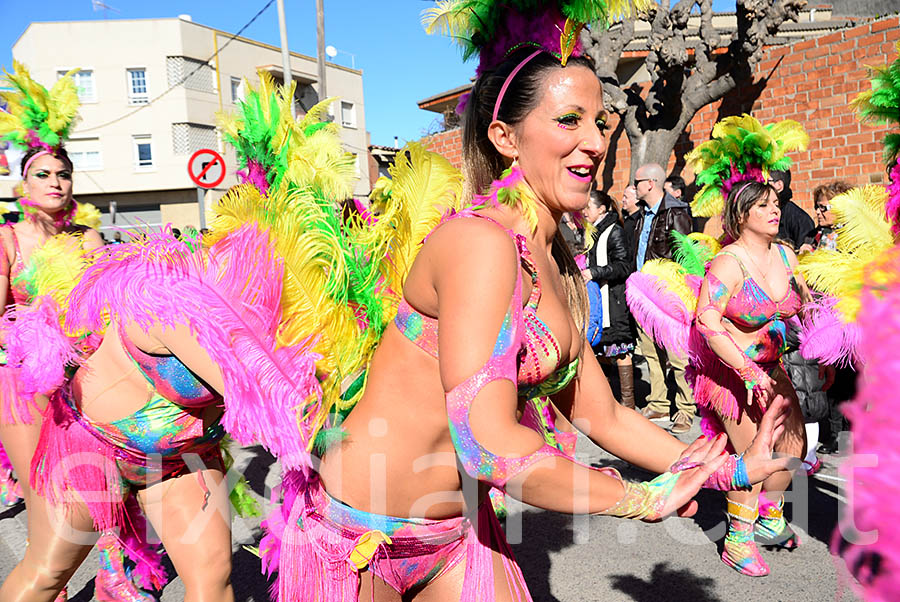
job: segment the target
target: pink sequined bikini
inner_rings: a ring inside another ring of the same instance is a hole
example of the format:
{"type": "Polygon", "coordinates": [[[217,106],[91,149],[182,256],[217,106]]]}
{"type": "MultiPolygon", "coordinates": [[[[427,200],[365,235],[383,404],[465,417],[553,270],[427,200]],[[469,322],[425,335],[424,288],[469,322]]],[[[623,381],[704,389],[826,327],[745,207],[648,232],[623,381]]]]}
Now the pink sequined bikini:
{"type": "Polygon", "coordinates": [[[27,283],[20,281],[14,284],[13,282],[25,269],[25,265],[19,242],[12,224],[5,224],[1,227],[8,228],[14,241],[15,255],[14,261],[10,267],[9,280],[9,294],[7,304],[10,298],[16,305],[28,303],[29,295],[27,291],[27,283]]]}

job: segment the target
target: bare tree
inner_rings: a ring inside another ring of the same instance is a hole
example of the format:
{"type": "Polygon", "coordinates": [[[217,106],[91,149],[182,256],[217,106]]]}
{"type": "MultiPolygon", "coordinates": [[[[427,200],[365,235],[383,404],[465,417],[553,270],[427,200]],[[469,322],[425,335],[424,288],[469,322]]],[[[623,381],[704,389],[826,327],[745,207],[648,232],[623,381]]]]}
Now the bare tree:
{"type": "Polygon", "coordinates": [[[601,79],[608,108],[620,116],[631,147],[631,174],[641,165],[652,162],[666,165],[678,139],[699,110],[730,92],[740,83],[751,83],[754,66],[760,61],[766,39],[775,34],[785,20],[795,20],[806,0],[736,0],[737,27],[723,53],[721,37],[713,25],[712,0],[679,0],[670,9],[656,4],[645,17],[651,27],[648,41],[649,51],[644,63],[650,74],[650,85],[645,95],[639,86],[622,87],[615,71],[623,51],[634,37],[635,19],[626,20],[603,32],[598,28],[583,34],[585,49],[596,63],[596,72],[601,79]],[[699,28],[687,26],[694,6],[699,8],[699,28]]]}

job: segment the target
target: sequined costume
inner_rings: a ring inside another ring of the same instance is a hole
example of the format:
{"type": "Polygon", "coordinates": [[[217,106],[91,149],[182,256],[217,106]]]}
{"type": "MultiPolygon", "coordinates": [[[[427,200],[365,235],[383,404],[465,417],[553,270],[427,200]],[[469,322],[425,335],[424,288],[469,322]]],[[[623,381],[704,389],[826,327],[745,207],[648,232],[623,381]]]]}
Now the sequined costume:
{"type": "Polygon", "coordinates": [[[36,489],[54,503],[65,503],[65,491],[76,491],[87,504],[99,532],[122,526],[125,500],[132,488],[146,487],[162,480],[190,472],[192,467],[186,463],[185,454],[196,454],[205,467],[223,468],[223,461],[219,447],[224,431],[219,421],[221,414],[221,397],[211,391],[174,356],[149,355],[136,348],[125,336],[120,336],[124,349],[147,383],[149,402],[129,416],[109,423],[94,421],[81,411],[78,374],[73,383],[57,392],[45,412],[41,435],[32,465],[32,481],[36,489]],[[96,454],[105,461],[81,465],[70,460],[78,454],[96,454]]]}
{"type": "MultiPolygon", "coordinates": [[[[780,361],[786,347],[786,327],[785,322],[797,314],[802,304],[793,271],[783,247],[778,245],[778,250],[789,280],[789,287],[782,299],[773,300],[748,272],[740,258],[728,251],[721,252],[734,258],[740,265],[743,276],[742,286],[729,296],[728,288],[712,273],[707,273],[706,277],[709,284],[710,304],[697,311],[698,316],[707,309],[712,308],[722,312],[723,317],[740,328],[757,329],[753,343],[742,350],[746,361],[756,364],[767,374],[771,375],[777,370],[781,370],[780,361]]],[[[702,338],[694,337],[691,351],[697,360],[693,370],[694,395],[699,406],[729,419],[737,420],[746,404],[746,383],[733,368],[723,363],[702,338]]],[[[704,327],[698,319],[696,326],[702,335],[704,327]]],[[[763,408],[757,408],[756,412],[761,415],[763,408]]]]}

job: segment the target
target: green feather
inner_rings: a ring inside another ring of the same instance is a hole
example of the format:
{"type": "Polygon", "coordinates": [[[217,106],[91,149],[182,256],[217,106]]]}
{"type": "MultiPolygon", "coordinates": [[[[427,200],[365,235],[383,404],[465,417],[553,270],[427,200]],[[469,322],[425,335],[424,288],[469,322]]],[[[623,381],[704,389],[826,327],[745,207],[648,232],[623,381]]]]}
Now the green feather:
{"type": "Polygon", "coordinates": [[[685,235],[673,230],[671,234],[674,246],[673,251],[673,259],[684,268],[687,273],[701,277],[705,275],[706,265],[712,258],[711,254],[705,245],[694,241],[685,235]]]}

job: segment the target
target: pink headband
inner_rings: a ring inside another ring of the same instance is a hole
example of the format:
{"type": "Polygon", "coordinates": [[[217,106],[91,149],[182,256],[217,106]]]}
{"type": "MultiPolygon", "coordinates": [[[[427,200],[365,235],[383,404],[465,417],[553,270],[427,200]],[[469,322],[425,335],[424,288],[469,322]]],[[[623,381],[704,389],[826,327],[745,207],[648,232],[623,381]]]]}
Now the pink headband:
{"type": "Polygon", "coordinates": [[[739,189],[735,196],[735,202],[739,196],[747,187],[753,183],[758,183],[758,181],[754,179],[752,179],[748,181],[739,189]]]}
{"type": "Polygon", "coordinates": [[[497,121],[502,100],[510,84],[520,70],[531,60],[543,51],[542,49],[538,49],[524,59],[507,77],[502,86],[496,101],[493,112],[492,121],[497,121]]]}
{"type": "Polygon", "coordinates": [[[25,164],[22,174],[23,179],[27,177],[28,171],[31,164],[38,158],[44,155],[52,155],[53,153],[47,150],[43,150],[31,156],[25,164]]]}

